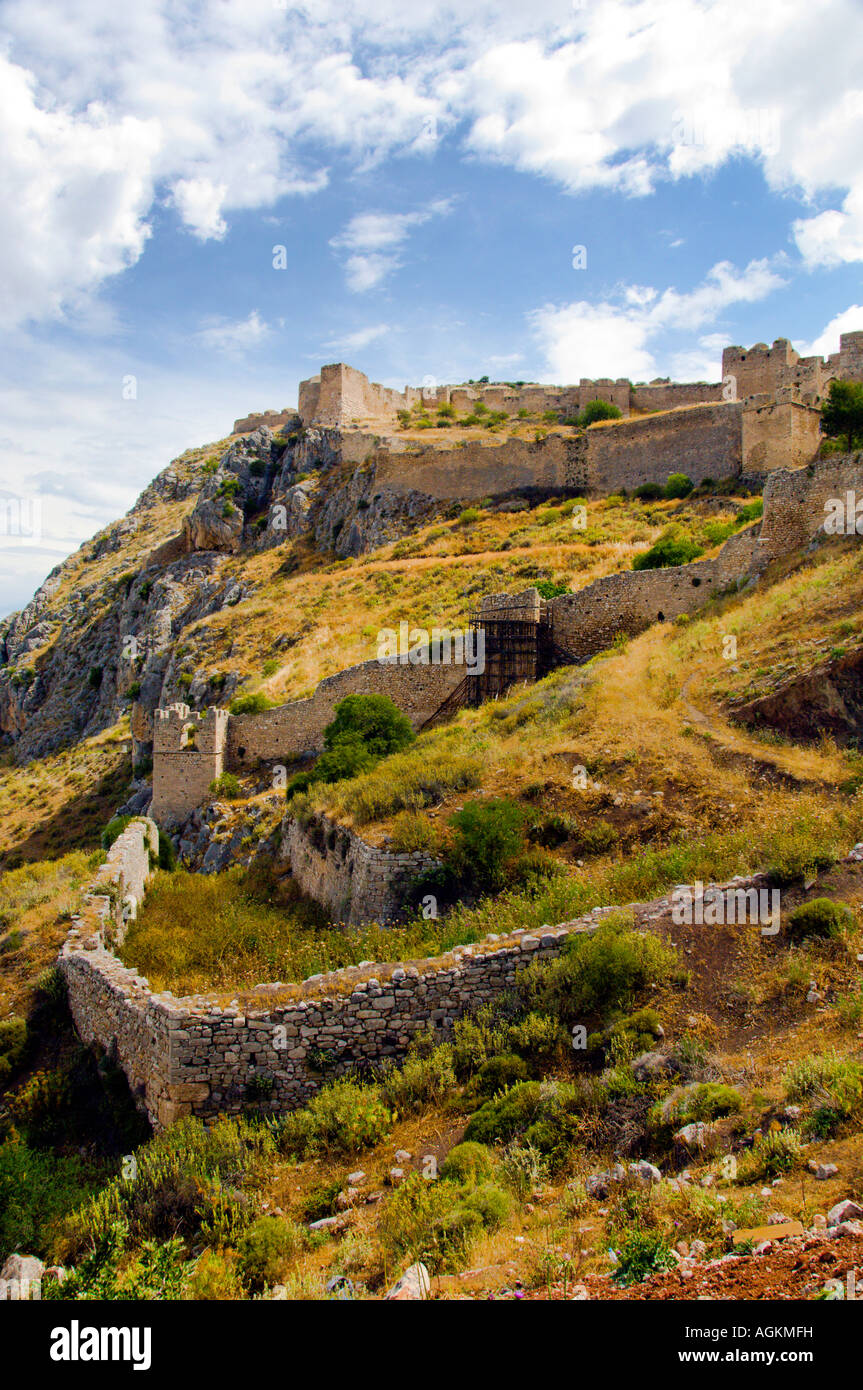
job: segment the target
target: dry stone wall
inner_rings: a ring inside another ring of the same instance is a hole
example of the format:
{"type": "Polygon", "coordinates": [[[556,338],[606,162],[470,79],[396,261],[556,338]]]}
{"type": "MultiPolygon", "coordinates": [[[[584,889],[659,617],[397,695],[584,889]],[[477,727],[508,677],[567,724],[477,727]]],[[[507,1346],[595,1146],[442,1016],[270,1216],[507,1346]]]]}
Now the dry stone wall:
{"type": "Polygon", "coordinates": [[[826,517],[825,504],[835,499],[847,505],[848,493],[852,495],[852,505],[859,499],[863,502],[863,451],[852,454],[832,456],[801,470],[779,470],[769,476],[764,487],[764,515],[760,533],[759,556],[763,563],[782,555],[805,547],[824,526],[826,517]]]}
{"type": "Polygon", "coordinates": [[[400,915],[409,885],[423,869],[432,867],[437,861],[424,853],[392,853],[362,840],[355,832],[319,813],[305,823],[291,817],[285,818],[280,855],[290,864],[292,875],[302,892],[325,906],[335,920],[351,927],[372,922],[386,924],[393,921],[400,915]]]}
{"type": "MultiPolygon", "coordinates": [[[[154,993],[146,980],[122,964],[106,942],[102,920],[87,906],[69,934],[60,958],[73,1018],[82,1039],[111,1053],[125,1073],[138,1104],[158,1129],[192,1113],[206,1119],[220,1112],[239,1112],[248,1107],[288,1111],[310,1098],[322,1085],[322,1053],[328,1057],[328,1074],[339,1075],[377,1062],[403,1059],[415,1034],[431,1029],[444,1038],[460,1016],[512,989],[521,970],[536,959],[551,959],[563,950],[572,934],[590,932],[615,908],[598,908],[578,919],[530,932],[519,930],[501,938],[495,935],[430,959],[352,967],[312,977],[298,985],[260,984],[226,1004],[204,994],[175,999],[169,992],[154,993]]],[[[127,828],[125,853],[139,864],[156,831],[153,823],[140,818],[127,828]]],[[[632,905],[637,925],[644,929],[670,906],[667,898],[645,905],[632,905]]],[[[739,889],[762,886],[762,877],[722,885],[739,889]]]]}

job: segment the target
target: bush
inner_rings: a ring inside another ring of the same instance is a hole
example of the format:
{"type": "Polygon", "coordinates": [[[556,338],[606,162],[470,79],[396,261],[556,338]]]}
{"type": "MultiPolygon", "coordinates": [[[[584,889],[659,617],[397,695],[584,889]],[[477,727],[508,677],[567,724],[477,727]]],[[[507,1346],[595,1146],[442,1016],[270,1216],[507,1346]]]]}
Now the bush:
{"type": "Polygon", "coordinates": [[[479,510],[475,508],[467,508],[462,511],[458,518],[458,524],[464,526],[472,524],[478,521],[481,514],[479,510]]]}
{"type": "Polygon", "coordinates": [[[390,1130],[394,1118],[378,1087],[364,1087],[351,1080],[339,1080],[325,1087],[302,1109],[291,1113],[283,1121],[280,1140],[283,1149],[303,1157],[312,1157],[329,1153],[352,1154],[380,1142],[390,1130]]]}
{"type": "Polygon", "coordinates": [[[387,695],[353,694],[347,696],[335,705],[333,721],[324,729],[324,747],[329,750],[345,739],[360,739],[373,755],[380,757],[403,750],[416,740],[411,722],[387,695]]]}
{"type": "Polygon", "coordinates": [[[801,1161],[802,1153],[799,1135],[794,1130],[786,1129],[775,1131],[770,1131],[757,1140],[750,1152],[745,1174],[746,1180],[752,1180],[762,1177],[773,1177],[790,1171],[801,1161]]]}
{"type": "Polygon", "coordinates": [[[596,399],[587,403],[578,418],[578,423],[583,429],[598,421],[621,418],[621,411],[616,405],[600,399],[596,399]]]}
{"type": "Polygon", "coordinates": [[[95,666],[89,669],[88,678],[88,685],[93,689],[98,690],[102,684],[103,676],[103,666],[95,666]]]}
{"type": "Polygon", "coordinates": [[[703,553],[703,548],[692,540],[677,533],[669,532],[662,536],[646,551],[636,556],[633,561],[633,570],[643,570],[667,567],[674,567],[689,563],[703,553]]]}
{"type": "Polygon", "coordinates": [[[565,582],[558,583],[551,580],[539,580],[535,586],[541,597],[548,600],[569,592],[569,585],[565,582]]]}
{"type": "Polygon", "coordinates": [[[452,1046],[446,1042],[433,1048],[426,1057],[418,1053],[410,1054],[401,1067],[388,1072],[381,1081],[381,1091],[389,1105],[402,1114],[420,1110],[428,1106],[442,1102],[456,1083],[452,1046]]]}
{"type": "Polygon", "coordinates": [[[453,839],[447,858],[463,879],[481,890],[493,891],[502,889],[506,881],[506,863],[517,855],[523,846],[525,817],[522,808],[511,801],[502,798],[470,802],[451,816],[449,822],[453,829],[453,839]]]}
{"type": "Polygon", "coordinates": [[[333,783],[354,777],[371,769],[378,760],[359,735],[343,737],[331,747],[325,750],[317,760],[312,771],[306,774],[297,774],[289,784],[289,793],[305,789],[314,782],[333,783]]]}
{"type": "Polygon", "coordinates": [[[273,707],[273,702],[262,692],[256,692],[239,695],[232,700],[229,708],[231,714],[236,715],[261,713],[273,707]]]}
{"type": "Polygon", "coordinates": [[[825,898],[818,898],[797,907],[790,915],[787,928],[789,937],[793,940],[803,940],[811,938],[834,939],[841,938],[849,928],[853,927],[855,920],[853,912],[844,904],[825,898]]]}
{"type": "Polygon", "coordinates": [[[637,1229],[629,1233],[617,1253],[618,1262],[612,1277],[616,1283],[626,1286],[641,1282],[655,1272],[673,1267],[676,1262],[671,1250],[664,1238],[657,1232],[637,1229]]]}
{"type": "Polygon", "coordinates": [[[660,484],[653,482],[648,482],[636,488],[633,493],[633,498],[644,501],[654,501],[664,497],[664,489],[660,484]]]}
{"type": "Polygon", "coordinates": [[[552,1168],[560,1167],[567,1159],[570,1150],[579,1138],[586,1113],[597,1108],[604,1095],[600,1084],[584,1079],[578,1084],[555,1082],[523,1082],[485,1102],[472,1117],[465,1131],[465,1140],[483,1144],[508,1143],[517,1139],[521,1145],[531,1145],[548,1160],[552,1168]]]}
{"type": "Polygon", "coordinates": [[[237,799],[243,794],[239,779],[234,773],[224,772],[209,784],[209,791],[217,796],[221,796],[227,799],[237,799]]]}
{"type": "Polygon", "coordinates": [[[658,1038],[662,1036],[659,1016],[653,1009],[645,1008],[617,1020],[607,1029],[600,1033],[592,1034],[588,1040],[588,1050],[592,1052],[599,1051],[616,1055],[626,1055],[633,1056],[652,1048],[658,1038]]]}
{"type": "Polygon", "coordinates": [[[21,1062],[25,1053],[27,1041],[27,1026],[24,1019],[14,1015],[0,1021],[0,1086],[4,1086],[14,1070],[21,1062]]]}
{"type": "Polygon", "coordinates": [[[230,1252],[217,1252],[207,1248],[199,1258],[184,1290],[184,1299],[191,1301],[240,1301],[245,1295],[242,1281],[237,1270],[234,1255],[230,1252]]]}
{"type": "Polygon", "coordinates": [[[451,1149],[441,1166],[440,1173],[441,1178],[463,1186],[474,1187],[481,1183],[489,1182],[493,1175],[493,1162],[491,1153],[484,1145],[474,1142],[464,1142],[451,1149]]]}
{"type": "Polygon", "coordinates": [[[518,1022],[511,1025],[507,1032],[507,1042],[514,1051],[534,1064],[546,1069],[563,1057],[570,1039],[558,1019],[532,1011],[518,1022]]]}
{"type": "Polygon", "coordinates": [[[614,1011],[633,1003],[650,982],[658,984],[670,976],[677,963],[676,953],[651,934],[632,931],[625,919],[612,919],[602,923],[593,935],[574,935],[569,938],[562,954],[550,962],[533,962],[520,977],[520,990],[525,1002],[542,1012],[558,1016],[565,1024],[583,1023],[591,1017],[608,1018],[614,1011]]]}
{"type": "Polygon", "coordinates": [[[688,476],[682,473],[674,473],[669,476],[664,489],[664,495],[666,499],[680,499],[688,497],[694,491],[694,483],[688,476]]]}
{"type": "Polygon", "coordinates": [[[275,1216],[265,1216],[252,1223],[242,1234],[237,1244],[238,1266],[244,1282],[252,1292],[261,1292],[267,1287],[282,1281],[288,1262],[302,1247],[302,1233],[296,1226],[275,1216]]]}
{"type": "Polygon", "coordinates": [[[484,1062],[477,1073],[475,1081],[476,1090],[484,1097],[490,1097],[516,1084],[530,1079],[530,1071],[526,1062],[519,1056],[513,1053],[503,1053],[484,1062]]]}

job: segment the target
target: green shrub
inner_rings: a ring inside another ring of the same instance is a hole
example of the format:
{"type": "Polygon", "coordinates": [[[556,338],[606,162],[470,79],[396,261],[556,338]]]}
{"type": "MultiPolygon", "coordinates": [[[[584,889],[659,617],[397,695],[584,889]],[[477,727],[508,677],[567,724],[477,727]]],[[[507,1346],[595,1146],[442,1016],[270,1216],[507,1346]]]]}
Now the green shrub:
{"type": "Polygon", "coordinates": [[[578,423],[583,429],[598,421],[621,418],[621,411],[616,405],[600,399],[596,399],[587,403],[578,418],[578,423]]]}
{"type": "Polygon", "coordinates": [[[5,1085],[15,1068],[20,1064],[25,1054],[27,1042],[27,1024],[23,1018],[13,1015],[0,1021],[0,1087],[5,1085]]]}
{"type": "Polygon", "coordinates": [[[162,871],[173,872],[176,867],[176,856],[172,841],[165,831],[159,828],[158,837],[158,866],[162,871]]]}
{"type": "Polygon", "coordinates": [[[296,774],[289,785],[289,791],[303,790],[313,782],[333,783],[352,778],[371,769],[378,760],[359,735],[350,736],[345,735],[330,747],[325,750],[317,760],[311,774],[296,774]]]}
{"type": "Polygon", "coordinates": [[[669,978],[677,963],[676,953],[652,934],[633,931],[624,917],[604,921],[592,935],[575,934],[569,937],[562,954],[550,962],[533,962],[520,976],[520,991],[525,1002],[539,1011],[559,1017],[567,1024],[582,1023],[591,1018],[607,1019],[616,1011],[633,1003],[650,983],[658,984],[669,978]]]}
{"type": "Polygon", "coordinates": [[[654,501],[664,497],[664,489],[660,484],[653,482],[647,482],[636,488],[633,493],[633,498],[644,501],[654,501]]]}
{"type": "Polygon", "coordinates": [[[63,1218],[87,1197],[94,1180],[79,1157],[29,1148],[16,1137],[0,1145],[0,1262],[16,1251],[45,1257],[50,1253],[63,1218]]]}
{"type": "Polygon", "coordinates": [[[537,1066],[546,1069],[563,1058],[569,1043],[569,1037],[557,1018],[532,1011],[519,1021],[512,1024],[507,1031],[507,1043],[515,1052],[537,1066]]]}
{"type": "Polygon", "coordinates": [[[618,1019],[606,1030],[590,1035],[588,1042],[588,1052],[600,1051],[605,1054],[634,1056],[641,1052],[650,1050],[661,1035],[661,1028],[659,1016],[653,1009],[646,1008],[618,1019]]]}
{"type": "Polygon", "coordinates": [[[103,668],[101,665],[91,667],[88,674],[88,685],[92,688],[98,690],[102,684],[103,676],[103,668]]]}
{"type": "Polygon", "coordinates": [[[632,568],[637,571],[667,567],[675,567],[689,563],[703,553],[703,548],[690,539],[672,530],[662,536],[647,550],[634,558],[632,568]]]}
{"type": "Polygon", "coordinates": [[[506,881],[506,864],[523,848],[525,815],[521,807],[509,800],[501,798],[467,803],[448,820],[453,830],[452,845],[446,857],[463,879],[480,890],[494,891],[502,888],[506,881]]]}
{"type": "Polygon", "coordinates": [[[504,1053],[489,1059],[483,1063],[476,1074],[475,1087],[479,1094],[485,1097],[489,1097],[516,1084],[530,1079],[530,1070],[524,1059],[514,1053],[504,1053]]]}
{"type": "Polygon", "coordinates": [[[793,1129],[772,1130],[760,1137],[753,1146],[745,1170],[746,1180],[753,1180],[763,1177],[771,1178],[790,1171],[799,1163],[802,1157],[802,1150],[799,1135],[793,1129]]]}
{"type": "Polygon", "coordinates": [[[798,906],[790,915],[787,928],[789,937],[793,940],[803,940],[811,938],[841,938],[849,928],[853,927],[855,920],[853,912],[844,904],[825,898],[819,898],[798,906]]]}
{"type": "Polygon", "coordinates": [[[451,1149],[440,1167],[440,1178],[464,1186],[475,1187],[479,1184],[488,1182],[492,1177],[494,1168],[492,1155],[484,1145],[473,1142],[464,1142],[451,1149]]]}
{"type": "Polygon", "coordinates": [[[437,1046],[426,1056],[416,1053],[409,1055],[400,1068],[391,1070],[381,1080],[381,1091],[388,1104],[396,1111],[402,1114],[410,1113],[442,1102],[456,1083],[452,1046],[446,1042],[437,1046]]]}
{"type": "Polygon", "coordinates": [[[242,1234],[237,1244],[238,1266],[244,1282],[252,1292],[261,1292],[266,1288],[282,1281],[288,1263],[302,1247],[302,1232],[293,1224],[274,1216],[265,1216],[252,1223],[242,1234]]]}
{"type": "Polygon", "coordinates": [[[262,692],[255,692],[236,696],[230,703],[230,713],[234,715],[251,714],[257,714],[274,707],[273,702],[262,692]]]}
{"type": "Polygon", "coordinates": [[[681,499],[689,496],[694,489],[694,483],[685,473],[673,473],[668,477],[664,492],[665,499],[681,499]]]}
{"type": "Polygon", "coordinates": [[[612,1276],[616,1283],[626,1286],[641,1282],[655,1272],[673,1267],[676,1262],[667,1241],[657,1232],[635,1229],[628,1234],[617,1253],[617,1265],[612,1276]]]}
{"type": "Polygon", "coordinates": [[[303,1109],[292,1112],[283,1121],[280,1141],[283,1149],[303,1157],[312,1157],[329,1153],[352,1154],[380,1142],[390,1130],[393,1120],[392,1113],[377,1087],[364,1087],[351,1080],[338,1080],[323,1088],[303,1109]]]}
{"type": "Polygon", "coordinates": [[[541,597],[548,600],[569,592],[569,585],[565,582],[557,582],[550,580],[538,580],[535,586],[541,597]]]}
{"type": "Polygon", "coordinates": [[[604,1094],[598,1083],[580,1078],[577,1084],[557,1082],[523,1082],[485,1102],[472,1117],[465,1131],[465,1140],[484,1144],[507,1143],[517,1139],[521,1144],[532,1145],[555,1169],[567,1160],[571,1148],[578,1140],[583,1128],[583,1117],[598,1106],[604,1094]]]}
{"type": "Polygon", "coordinates": [[[209,785],[209,791],[215,795],[230,799],[237,799],[243,794],[239,779],[235,774],[228,772],[222,772],[219,777],[213,780],[209,785]]]}
{"type": "Polygon", "coordinates": [[[481,514],[479,510],[475,508],[465,508],[459,515],[458,520],[458,524],[462,526],[473,524],[479,520],[481,514]]]}
{"type": "Polygon", "coordinates": [[[403,750],[415,741],[415,735],[410,721],[388,696],[372,694],[351,694],[335,704],[333,721],[324,728],[324,747],[329,750],[345,739],[359,739],[374,756],[381,757],[403,750]]]}

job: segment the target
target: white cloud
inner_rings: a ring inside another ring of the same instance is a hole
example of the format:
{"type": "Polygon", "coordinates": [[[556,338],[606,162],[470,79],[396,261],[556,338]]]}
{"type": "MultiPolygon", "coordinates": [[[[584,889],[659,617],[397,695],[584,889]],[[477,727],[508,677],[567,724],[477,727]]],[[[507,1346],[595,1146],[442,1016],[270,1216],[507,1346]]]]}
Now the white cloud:
{"type": "Polygon", "coordinates": [[[227,224],[221,212],[227,193],[227,185],[223,183],[216,185],[206,178],[180,179],[174,187],[172,199],[186,225],[200,240],[222,239],[227,231],[227,224]]]}
{"type": "Polygon", "coordinates": [[[261,319],[257,310],[253,310],[244,320],[231,320],[214,317],[197,335],[199,340],[204,347],[223,353],[241,353],[256,346],[270,334],[269,326],[261,319]]]}
{"type": "MultiPolygon", "coordinates": [[[[150,208],[165,198],[199,239],[222,238],[235,210],[272,207],[284,195],[310,195],[327,184],[331,159],[345,158],[361,171],[393,154],[422,154],[445,140],[458,142],[469,158],[498,162],[576,190],[598,188],[644,197],[661,181],[710,172],[736,156],[758,160],[772,189],[802,193],[812,200],[813,214],[798,218],[793,234],[808,265],[834,265],[863,259],[863,30],[856,0],[767,0],[745,7],[737,0],[595,0],[576,10],[561,1],[471,0],[454,12],[448,0],[408,8],[394,0],[323,0],[280,7],[271,0],[144,0],[121,10],[110,0],[71,6],[64,0],[6,0],[6,53],[0,74],[0,309],[6,322],[54,316],[138,258],[147,242],[150,208]]],[[[358,293],[376,286],[398,263],[398,240],[343,249],[352,286],[358,293]]]]}
{"type": "Polygon", "coordinates": [[[795,342],[794,345],[803,357],[815,355],[826,357],[839,351],[840,345],[840,333],[859,331],[863,320],[863,306],[854,304],[834,317],[811,343],[795,342]]]}
{"type": "Polygon", "coordinates": [[[384,323],[364,327],[331,340],[324,344],[326,350],[352,352],[360,351],[381,338],[392,333],[391,325],[384,323]]]}
{"type": "Polygon", "coordinates": [[[5,328],[21,320],[47,318],[80,304],[84,294],[134,262],[141,253],[150,231],[145,219],[153,197],[152,162],[160,140],[159,122],[128,115],[113,118],[102,105],[93,102],[75,117],[62,109],[37,103],[33,76],[0,55],[0,322],[5,328]]]}
{"type": "Polygon", "coordinates": [[[330,240],[330,246],[337,252],[344,251],[349,253],[343,263],[347,287],[351,292],[362,293],[379,285],[390,274],[403,264],[397,250],[407,239],[412,229],[427,222],[433,217],[447,215],[454,205],[454,199],[438,199],[419,209],[408,213],[365,212],[355,215],[341,232],[330,240]]]}
{"type": "MultiPolygon", "coordinates": [[[[765,261],[753,261],[741,271],[726,261],[716,264],[698,287],[684,294],[671,287],[661,293],[648,287],[622,286],[619,294],[622,304],[608,301],[597,304],[581,301],[564,305],[546,305],[529,314],[530,325],[544,353],[548,378],[561,383],[577,382],[582,376],[645,379],[657,375],[656,340],[669,332],[691,333],[714,323],[724,308],[734,303],[761,300],[785,282],[765,261]]],[[[673,358],[676,379],[717,378],[713,365],[719,357],[718,345],[723,335],[716,333],[700,338],[700,352],[673,358]]]]}

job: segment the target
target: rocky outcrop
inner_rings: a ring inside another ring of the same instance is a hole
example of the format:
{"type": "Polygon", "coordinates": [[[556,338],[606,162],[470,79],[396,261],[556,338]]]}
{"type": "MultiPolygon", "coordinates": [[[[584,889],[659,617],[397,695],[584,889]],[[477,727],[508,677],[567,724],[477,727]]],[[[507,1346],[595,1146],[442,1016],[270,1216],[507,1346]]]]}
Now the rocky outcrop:
{"type": "Polygon", "coordinates": [[[863,648],[858,648],[792,678],[771,692],[733,710],[734,719],[748,726],[772,728],[795,740],[812,740],[829,733],[840,745],[858,744],[863,737],[863,648]]]}

